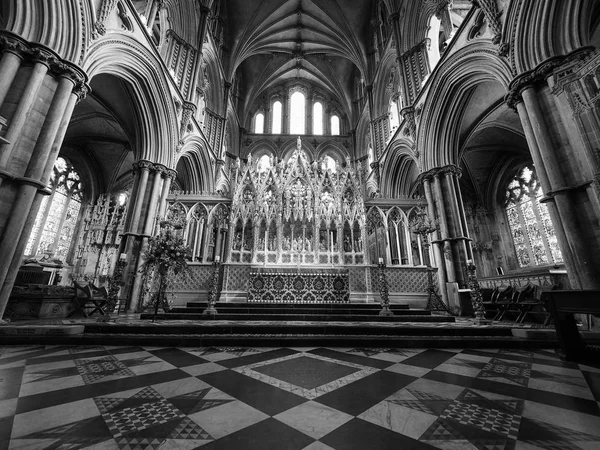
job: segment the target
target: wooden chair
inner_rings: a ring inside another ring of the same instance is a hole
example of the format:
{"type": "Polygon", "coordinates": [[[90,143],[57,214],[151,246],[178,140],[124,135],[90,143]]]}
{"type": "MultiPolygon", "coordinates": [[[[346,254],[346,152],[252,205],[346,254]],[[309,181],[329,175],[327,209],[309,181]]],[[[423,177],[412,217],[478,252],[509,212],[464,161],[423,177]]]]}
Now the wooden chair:
{"type": "Polygon", "coordinates": [[[548,310],[544,301],[542,301],[542,294],[556,288],[554,287],[549,287],[535,286],[533,290],[530,294],[519,301],[516,305],[520,312],[516,320],[517,323],[522,323],[525,321],[527,314],[542,316],[544,317],[543,325],[545,326],[549,324],[552,319],[552,316],[548,310]]]}
{"type": "Polygon", "coordinates": [[[533,300],[533,296],[535,292],[536,287],[529,283],[524,286],[518,287],[513,290],[512,298],[512,302],[506,309],[504,314],[514,312],[514,318],[515,322],[520,323],[521,317],[523,314],[523,308],[528,310],[535,305],[530,306],[530,302],[533,300]]]}
{"type": "Polygon", "coordinates": [[[83,317],[87,318],[97,312],[101,315],[106,315],[104,308],[108,300],[108,290],[104,287],[99,288],[92,284],[82,285],[74,281],[73,284],[75,291],[75,296],[74,300],[75,304],[75,309],[69,314],[68,318],[77,313],[81,313],[83,317]],[[87,312],[87,308],[92,308],[91,312],[87,312]]]}
{"type": "Polygon", "coordinates": [[[498,321],[502,319],[508,309],[514,301],[513,296],[514,292],[514,288],[511,285],[498,287],[496,294],[495,305],[497,309],[497,312],[493,319],[498,321]]]}

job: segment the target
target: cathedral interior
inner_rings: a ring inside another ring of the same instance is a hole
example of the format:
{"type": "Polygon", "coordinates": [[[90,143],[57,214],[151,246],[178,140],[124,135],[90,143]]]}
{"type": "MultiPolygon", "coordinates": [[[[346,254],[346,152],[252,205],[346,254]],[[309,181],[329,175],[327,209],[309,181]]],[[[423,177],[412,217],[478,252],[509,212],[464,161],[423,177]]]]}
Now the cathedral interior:
{"type": "MultiPolygon", "coordinates": [[[[166,312],[215,304],[233,317],[237,308],[297,308],[365,308],[382,303],[390,317],[408,311],[435,312],[424,335],[468,323],[462,318],[479,312],[473,292],[530,294],[513,317],[505,306],[496,315],[520,326],[546,328],[551,316],[537,293],[553,290],[600,291],[600,1],[589,0],[0,0],[0,325],[44,319],[74,327],[72,286],[85,285],[117,297],[114,312],[142,324],[162,290],[163,276],[146,270],[149,251],[164,227],[171,227],[185,247],[187,270],[169,277],[164,319],[183,319],[166,312]]],[[[600,366],[566,362],[541,344],[517,349],[433,349],[368,348],[357,344],[342,348],[285,345],[182,348],[152,341],[153,347],[109,340],[71,347],[50,345],[42,339],[28,347],[0,346],[0,448],[54,448],[385,449],[593,449],[600,444],[600,366]]],[[[577,315],[578,327],[598,331],[598,315],[577,315]]],[[[496,319],[498,329],[511,327],[496,319]]]]}

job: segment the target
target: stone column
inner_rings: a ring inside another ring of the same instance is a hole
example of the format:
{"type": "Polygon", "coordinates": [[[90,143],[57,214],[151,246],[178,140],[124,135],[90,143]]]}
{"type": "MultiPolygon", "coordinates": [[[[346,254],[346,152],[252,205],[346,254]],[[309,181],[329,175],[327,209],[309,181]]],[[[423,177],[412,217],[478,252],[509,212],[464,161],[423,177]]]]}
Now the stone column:
{"type": "MultiPolygon", "coordinates": [[[[597,225],[600,220],[598,177],[600,162],[593,156],[597,145],[596,134],[600,128],[596,121],[586,121],[591,124],[587,130],[577,119],[587,111],[585,104],[596,93],[597,87],[592,93],[583,92],[581,79],[589,74],[589,68],[597,68],[599,55],[590,48],[583,48],[563,57],[555,57],[541,64],[536,68],[517,77],[511,84],[506,100],[519,114],[544,197],[541,202],[546,203],[557,237],[572,289],[600,289],[600,267],[597,263],[597,256],[600,252],[600,233],[597,225]]],[[[588,107],[593,110],[593,104],[588,107]]]]}
{"type": "Polygon", "coordinates": [[[49,179],[76,102],[86,94],[85,75],[78,67],[63,61],[52,51],[38,44],[30,44],[7,32],[1,32],[0,46],[19,52],[20,57],[31,65],[21,65],[10,55],[7,60],[4,53],[2,66],[7,78],[0,81],[0,95],[4,104],[11,105],[5,110],[13,112],[7,118],[10,124],[6,136],[8,142],[0,147],[0,227],[0,318],[3,313],[10,295],[27,241],[43,196],[50,193],[46,186],[49,179]],[[41,86],[48,86],[44,91],[41,86]],[[31,111],[37,112],[33,117],[31,111]]]}
{"type": "Polygon", "coordinates": [[[123,271],[123,276],[124,288],[120,290],[124,300],[129,300],[132,284],[134,279],[138,274],[136,273],[137,259],[140,250],[139,237],[141,233],[140,226],[140,218],[146,195],[149,172],[153,165],[150,161],[141,160],[133,165],[133,169],[136,175],[132,192],[131,206],[128,210],[121,246],[121,253],[126,253],[126,266],[123,271]]]}
{"type": "MultiPolygon", "coordinates": [[[[430,236],[429,239],[431,243],[431,247],[433,250],[435,262],[435,266],[438,267],[438,279],[440,287],[440,291],[445,304],[448,304],[448,297],[446,287],[447,277],[443,255],[443,243],[439,235],[439,231],[435,230],[430,236]]],[[[435,218],[435,209],[433,196],[431,186],[431,178],[424,178],[423,181],[424,190],[427,203],[427,213],[430,218],[435,218]]],[[[423,250],[423,259],[430,259],[429,255],[425,255],[423,250]]]]}
{"type": "Polygon", "coordinates": [[[23,52],[26,47],[19,40],[4,36],[0,36],[0,47],[2,50],[2,57],[0,61],[0,105],[3,103],[21,65],[24,56],[23,52]]]}
{"type": "Polygon", "coordinates": [[[467,285],[467,277],[464,269],[467,259],[472,258],[472,254],[463,205],[458,184],[458,180],[461,174],[460,169],[452,164],[444,167],[433,169],[421,175],[428,204],[428,212],[431,218],[437,219],[439,224],[439,234],[433,238],[432,242],[436,261],[439,268],[440,283],[442,283],[442,295],[447,298],[447,294],[445,283],[457,283],[459,288],[467,285]]]}
{"type": "Polygon", "coordinates": [[[290,130],[289,117],[289,91],[285,91],[283,96],[282,107],[282,134],[289,134],[290,130]]]}
{"type": "Polygon", "coordinates": [[[163,165],[157,164],[152,167],[152,187],[148,199],[145,203],[148,205],[145,216],[143,220],[144,224],[140,240],[140,248],[135,267],[135,274],[127,308],[127,312],[136,312],[139,308],[139,303],[141,295],[142,283],[142,276],[141,274],[145,260],[144,254],[148,248],[149,238],[153,236],[153,232],[155,225],[156,214],[160,199],[159,197],[162,183],[162,175],[166,169],[163,165]]]}
{"type": "Polygon", "coordinates": [[[164,181],[163,183],[162,192],[160,198],[160,206],[159,206],[157,218],[161,220],[165,218],[168,197],[170,190],[172,182],[176,177],[177,173],[174,169],[168,169],[163,172],[164,181]]]}

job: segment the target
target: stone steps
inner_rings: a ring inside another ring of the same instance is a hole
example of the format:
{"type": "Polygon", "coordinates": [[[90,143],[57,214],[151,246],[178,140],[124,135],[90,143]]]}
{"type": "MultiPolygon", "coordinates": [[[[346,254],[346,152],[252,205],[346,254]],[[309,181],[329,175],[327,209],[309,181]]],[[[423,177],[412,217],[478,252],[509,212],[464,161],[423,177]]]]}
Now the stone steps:
{"type": "Polygon", "coordinates": [[[205,321],[263,321],[268,320],[289,322],[292,321],[307,321],[330,322],[334,321],[359,322],[455,322],[455,318],[450,316],[433,316],[429,314],[406,315],[380,316],[376,314],[369,315],[359,314],[329,314],[325,313],[317,314],[288,314],[272,313],[268,314],[248,313],[235,313],[221,312],[215,315],[205,315],[200,312],[194,312],[170,313],[160,313],[155,316],[151,313],[145,313],[141,315],[141,319],[146,320],[150,319],[161,320],[182,320],[205,321]]]}

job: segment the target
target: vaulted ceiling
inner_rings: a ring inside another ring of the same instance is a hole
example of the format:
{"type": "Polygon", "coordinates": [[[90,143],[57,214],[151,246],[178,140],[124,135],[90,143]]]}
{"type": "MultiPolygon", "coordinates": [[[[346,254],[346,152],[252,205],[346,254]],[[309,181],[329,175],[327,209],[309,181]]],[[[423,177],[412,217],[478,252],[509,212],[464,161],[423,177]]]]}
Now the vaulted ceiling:
{"type": "Polygon", "coordinates": [[[326,91],[349,113],[353,99],[352,94],[354,78],[366,74],[367,54],[366,42],[369,24],[372,16],[373,0],[266,0],[259,2],[244,0],[227,0],[227,46],[230,56],[225,62],[225,69],[230,79],[237,72],[241,77],[242,104],[247,108],[268,88],[294,80],[306,80],[326,91]]]}

